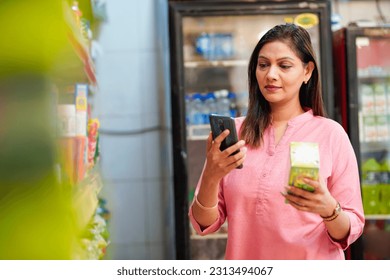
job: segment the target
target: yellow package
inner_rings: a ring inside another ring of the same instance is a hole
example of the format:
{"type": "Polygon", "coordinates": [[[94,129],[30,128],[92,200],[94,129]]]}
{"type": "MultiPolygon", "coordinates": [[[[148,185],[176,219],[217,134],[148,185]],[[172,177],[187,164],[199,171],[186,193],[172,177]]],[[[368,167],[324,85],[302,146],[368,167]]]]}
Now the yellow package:
{"type": "Polygon", "coordinates": [[[315,180],[318,180],[319,172],[319,152],[318,143],[306,142],[290,142],[290,150],[291,166],[289,180],[289,185],[297,187],[304,189],[308,191],[315,191],[311,186],[304,183],[302,179],[304,177],[309,177],[315,180]]]}

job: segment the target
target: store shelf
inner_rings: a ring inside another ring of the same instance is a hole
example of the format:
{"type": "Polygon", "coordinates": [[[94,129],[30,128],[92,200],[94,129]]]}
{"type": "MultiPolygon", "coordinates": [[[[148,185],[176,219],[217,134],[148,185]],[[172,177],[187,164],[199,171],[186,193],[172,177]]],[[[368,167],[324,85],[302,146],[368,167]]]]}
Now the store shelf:
{"type": "Polygon", "coordinates": [[[196,235],[192,235],[191,234],[190,239],[196,240],[197,239],[227,239],[228,236],[227,233],[216,233],[214,234],[206,235],[204,236],[196,235]]]}
{"type": "Polygon", "coordinates": [[[226,67],[241,66],[245,66],[245,68],[248,64],[248,60],[212,60],[208,61],[204,60],[205,61],[188,61],[184,63],[184,66],[188,68],[208,67],[226,67]]]}
{"type": "Polygon", "coordinates": [[[369,81],[373,80],[382,79],[388,79],[390,76],[390,72],[383,72],[385,73],[377,74],[359,74],[358,77],[359,80],[369,81]]]}
{"type": "Polygon", "coordinates": [[[228,226],[227,222],[225,222],[218,231],[205,235],[202,236],[202,235],[197,234],[193,227],[191,225],[190,230],[190,239],[194,240],[205,239],[227,239],[228,235],[227,233],[228,231],[227,226],[228,226]]]}
{"type": "Polygon", "coordinates": [[[71,7],[65,1],[63,2],[64,20],[66,26],[65,30],[66,34],[65,34],[68,45],[63,50],[63,58],[61,65],[58,65],[56,71],[60,71],[62,79],[73,80],[78,80],[78,82],[88,82],[92,85],[96,85],[97,80],[96,79],[94,63],[91,56],[87,40],[83,36],[80,28],[76,23],[72,13],[71,7]]]}
{"type": "Polygon", "coordinates": [[[98,204],[98,195],[100,191],[103,186],[103,182],[101,176],[99,168],[95,167],[90,171],[88,173],[84,179],[78,184],[74,186],[72,197],[72,201],[74,220],[75,225],[78,231],[81,232],[87,227],[96,211],[98,204]]]}
{"type": "Polygon", "coordinates": [[[201,125],[188,125],[187,128],[187,140],[206,140],[211,130],[209,124],[203,124],[201,125]]]}
{"type": "MultiPolygon", "coordinates": [[[[9,168],[15,179],[7,181],[6,175],[1,178],[4,191],[12,190],[9,200],[16,203],[4,204],[0,211],[6,219],[0,220],[0,227],[7,229],[0,237],[0,259],[64,259],[85,258],[87,250],[79,244],[93,233],[85,237],[94,222],[99,204],[98,194],[103,186],[99,167],[93,167],[84,178],[84,167],[79,163],[84,162],[85,146],[77,146],[70,136],[65,142],[55,131],[59,126],[57,122],[58,104],[63,100],[59,97],[63,93],[69,94],[74,103],[74,84],[86,84],[93,87],[97,84],[92,58],[89,51],[89,43],[83,36],[73,17],[69,4],[71,0],[41,1],[38,5],[32,1],[11,1],[0,10],[0,21],[4,29],[2,33],[2,43],[0,47],[0,87],[4,89],[4,97],[2,101],[8,109],[3,112],[3,138],[7,140],[2,147],[3,154],[1,163],[9,168]],[[65,90],[69,88],[73,89],[70,93],[65,90]],[[83,147],[76,151],[76,147],[83,147]]],[[[91,6],[91,0],[80,0],[84,7],[91,6]]]]}
{"type": "Polygon", "coordinates": [[[368,220],[390,220],[390,214],[378,214],[374,215],[365,215],[365,218],[368,220]]]}

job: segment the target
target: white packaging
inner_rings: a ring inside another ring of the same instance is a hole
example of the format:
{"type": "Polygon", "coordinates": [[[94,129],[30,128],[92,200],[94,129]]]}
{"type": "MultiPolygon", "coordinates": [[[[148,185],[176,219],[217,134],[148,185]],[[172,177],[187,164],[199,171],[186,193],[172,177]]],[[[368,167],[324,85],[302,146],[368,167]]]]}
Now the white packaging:
{"type": "Polygon", "coordinates": [[[83,111],[77,111],[76,114],[76,120],[75,127],[76,125],[75,132],[76,136],[87,136],[87,112],[83,111]]]}
{"type": "Polygon", "coordinates": [[[386,141],[389,139],[389,135],[387,119],[387,115],[377,115],[376,117],[377,135],[377,140],[380,141],[386,141]]]}
{"type": "Polygon", "coordinates": [[[377,141],[377,134],[376,117],[374,116],[367,116],[363,117],[364,136],[364,140],[367,142],[372,142],[377,141]]]}
{"type": "Polygon", "coordinates": [[[76,84],[75,87],[75,94],[76,116],[76,136],[87,136],[87,107],[88,85],[86,84],[76,84]]]}
{"type": "Polygon", "coordinates": [[[387,102],[388,114],[390,114],[390,83],[388,83],[386,87],[386,96],[387,102]]]}
{"type": "Polygon", "coordinates": [[[371,85],[363,84],[360,89],[361,102],[361,106],[362,112],[364,116],[371,115],[372,115],[375,113],[374,106],[374,93],[373,89],[371,85]]]}
{"type": "Polygon", "coordinates": [[[58,106],[58,125],[57,130],[59,137],[75,137],[76,135],[76,106],[71,104],[61,104],[59,105],[58,106]]]}
{"type": "Polygon", "coordinates": [[[374,85],[374,99],[375,113],[378,115],[382,115],[387,114],[387,107],[386,92],[386,88],[385,84],[379,84],[379,83],[374,85]]]}

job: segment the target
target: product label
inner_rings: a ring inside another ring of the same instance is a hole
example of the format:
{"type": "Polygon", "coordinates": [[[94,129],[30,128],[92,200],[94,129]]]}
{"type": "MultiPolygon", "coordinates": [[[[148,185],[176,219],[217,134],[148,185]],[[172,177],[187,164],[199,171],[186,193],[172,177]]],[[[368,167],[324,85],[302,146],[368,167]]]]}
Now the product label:
{"type": "Polygon", "coordinates": [[[290,150],[291,166],[289,180],[289,185],[297,187],[310,191],[315,191],[312,187],[304,183],[302,180],[303,177],[309,177],[315,180],[318,180],[319,174],[319,162],[320,164],[318,143],[304,142],[290,142],[290,150]]]}

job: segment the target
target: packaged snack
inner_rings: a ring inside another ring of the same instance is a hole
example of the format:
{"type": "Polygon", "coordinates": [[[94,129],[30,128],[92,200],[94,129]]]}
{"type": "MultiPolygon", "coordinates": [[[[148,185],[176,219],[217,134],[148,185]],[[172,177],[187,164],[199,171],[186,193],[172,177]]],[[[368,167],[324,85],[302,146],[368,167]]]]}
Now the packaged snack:
{"type": "Polygon", "coordinates": [[[306,142],[290,142],[290,150],[291,166],[289,180],[289,185],[301,188],[310,191],[315,191],[312,187],[304,183],[302,179],[304,177],[309,177],[315,180],[318,180],[319,172],[319,152],[318,143],[306,142]]]}
{"type": "Polygon", "coordinates": [[[96,161],[96,153],[98,145],[98,130],[100,126],[98,119],[89,119],[88,122],[88,166],[93,167],[96,161]]]}
{"type": "Polygon", "coordinates": [[[75,99],[74,101],[76,110],[75,114],[76,122],[76,136],[83,136],[81,137],[87,136],[87,108],[88,104],[87,100],[88,96],[88,85],[86,84],[79,84],[79,83],[75,85],[74,94],[75,99]]]}

